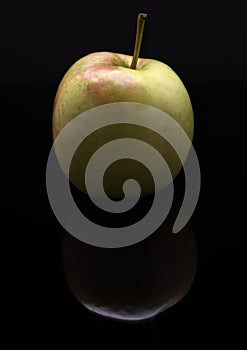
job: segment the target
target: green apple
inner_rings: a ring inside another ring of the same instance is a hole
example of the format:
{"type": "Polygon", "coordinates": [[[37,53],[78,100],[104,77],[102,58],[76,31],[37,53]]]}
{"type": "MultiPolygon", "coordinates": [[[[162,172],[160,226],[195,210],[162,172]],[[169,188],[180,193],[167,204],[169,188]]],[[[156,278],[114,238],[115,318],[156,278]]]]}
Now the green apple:
{"type": "MultiPolygon", "coordinates": [[[[55,139],[65,125],[78,115],[95,107],[106,104],[118,102],[135,102],[153,106],[165,112],[175,119],[192,140],[193,134],[193,111],[189,95],[183,83],[176,73],[166,64],[154,59],[139,58],[140,47],[146,15],[139,14],[138,19],[137,33],[134,53],[133,57],[125,54],[106,52],[97,52],[89,54],[75,62],[63,78],[58,88],[54,103],[53,116],[53,135],[55,139]]],[[[71,182],[82,191],[86,192],[85,186],[82,182],[82,174],[91,156],[100,146],[113,139],[125,137],[133,137],[141,139],[154,146],[166,160],[174,178],[181,169],[182,165],[176,153],[168,142],[142,127],[135,127],[131,125],[115,125],[102,128],[101,132],[95,132],[79,147],[72,160],[69,177],[71,182]]],[[[125,160],[110,167],[104,182],[105,189],[110,197],[117,198],[122,197],[122,181],[131,177],[137,178],[142,188],[142,194],[146,195],[153,192],[153,184],[148,173],[140,170],[138,163],[130,160],[125,160]]],[[[164,187],[167,183],[164,178],[164,187]]]]}

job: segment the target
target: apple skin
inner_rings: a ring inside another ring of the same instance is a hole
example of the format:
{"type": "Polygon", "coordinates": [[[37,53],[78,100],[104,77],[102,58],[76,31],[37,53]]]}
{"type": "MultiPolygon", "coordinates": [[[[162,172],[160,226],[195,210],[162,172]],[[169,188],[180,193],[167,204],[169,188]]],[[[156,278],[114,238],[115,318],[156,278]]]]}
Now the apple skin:
{"type": "MultiPolygon", "coordinates": [[[[76,61],[63,77],[56,94],[53,111],[53,135],[55,139],[64,126],[81,113],[98,106],[118,102],[135,102],[153,106],[167,113],[176,120],[192,141],[194,126],[193,110],[188,92],[177,74],[167,65],[157,60],[139,58],[136,69],[129,69],[133,57],[122,54],[106,52],[97,52],[88,55],[76,61]]],[[[79,147],[72,161],[69,176],[72,183],[81,191],[86,192],[85,184],[81,182],[81,176],[91,155],[101,146],[112,139],[127,137],[135,137],[144,136],[145,141],[155,147],[163,156],[168,164],[174,178],[181,169],[182,165],[172,147],[163,139],[155,137],[152,131],[148,132],[142,128],[136,128],[132,126],[118,126],[117,128],[107,127],[93,134],[83,147],[79,147]]],[[[109,170],[108,177],[104,183],[106,193],[112,198],[121,198],[123,194],[120,182],[129,178],[128,172],[141,175],[137,162],[123,162],[113,171],[109,170]]],[[[145,185],[142,189],[142,195],[153,193],[153,185],[144,173],[141,182],[145,185]]],[[[164,188],[167,184],[166,179],[164,179],[164,188]]]]}

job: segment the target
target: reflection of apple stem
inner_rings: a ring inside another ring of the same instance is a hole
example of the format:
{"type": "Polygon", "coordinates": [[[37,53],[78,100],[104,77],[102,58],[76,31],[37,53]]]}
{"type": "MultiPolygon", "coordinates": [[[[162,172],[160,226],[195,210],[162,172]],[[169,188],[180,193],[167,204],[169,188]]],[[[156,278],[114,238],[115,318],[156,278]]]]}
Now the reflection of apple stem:
{"type": "Polygon", "coordinates": [[[147,18],[147,14],[141,13],[138,15],[137,24],[137,28],[135,44],[133,57],[132,62],[130,68],[132,69],[136,69],[136,67],[139,56],[142,40],[143,33],[145,21],[147,18]]]}

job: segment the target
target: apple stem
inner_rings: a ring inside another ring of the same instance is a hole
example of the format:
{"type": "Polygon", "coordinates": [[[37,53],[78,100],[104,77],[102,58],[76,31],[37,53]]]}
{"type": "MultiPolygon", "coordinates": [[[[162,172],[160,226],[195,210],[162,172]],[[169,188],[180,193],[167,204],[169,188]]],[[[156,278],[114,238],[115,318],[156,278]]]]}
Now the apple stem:
{"type": "Polygon", "coordinates": [[[144,27],[145,21],[147,18],[147,14],[141,13],[139,13],[137,20],[137,27],[135,44],[133,57],[132,62],[130,68],[132,69],[136,69],[137,63],[139,56],[142,40],[144,27]]]}

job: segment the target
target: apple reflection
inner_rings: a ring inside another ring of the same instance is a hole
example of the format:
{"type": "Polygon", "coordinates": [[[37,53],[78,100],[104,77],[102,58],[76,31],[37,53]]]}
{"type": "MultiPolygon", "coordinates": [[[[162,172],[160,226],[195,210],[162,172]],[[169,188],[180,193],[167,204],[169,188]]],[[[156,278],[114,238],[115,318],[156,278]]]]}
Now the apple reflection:
{"type": "Polygon", "coordinates": [[[110,249],[95,247],[82,242],[65,232],[62,239],[61,249],[64,272],[67,283],[73,295],[88,309],[103,316],[115,319],[133,321],[143,320],[152,317],[177,303],[186,295],[192,284],[196,273],[197,259],[197,251],[195,238],[192,226],[188,224],[177,234],[172,233],[174,215],[171,215],[157,231],[145,240],[134,245],[122,248],[110,249]]]}

